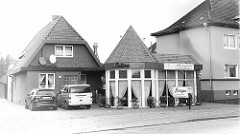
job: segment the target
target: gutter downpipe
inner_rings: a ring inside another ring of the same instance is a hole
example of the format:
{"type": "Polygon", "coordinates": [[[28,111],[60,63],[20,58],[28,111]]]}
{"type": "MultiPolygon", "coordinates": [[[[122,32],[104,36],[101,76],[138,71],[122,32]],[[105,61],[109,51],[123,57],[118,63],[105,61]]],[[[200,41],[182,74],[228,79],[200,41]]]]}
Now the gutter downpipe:
{"type": "Polygon", "coordinates": [[[208,34],[208,40],[209,54],[209,84],[211,93],[210,94],[210,102],[213,102],[214,98],[213,100],[213,91],[212,76],[212,50],[211,39],[210,41],[211,37],[211,30],[209,26],[208,28],[208,23],[203,23],[203,25],[205,28],[208,34]]]}

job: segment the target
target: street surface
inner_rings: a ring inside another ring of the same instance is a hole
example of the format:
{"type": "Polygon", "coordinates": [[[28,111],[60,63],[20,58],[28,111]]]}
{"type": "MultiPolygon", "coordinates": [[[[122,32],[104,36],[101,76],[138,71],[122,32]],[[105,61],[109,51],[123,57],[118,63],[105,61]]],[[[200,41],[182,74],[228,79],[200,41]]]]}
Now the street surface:
{"type": "Polygon", "coordinates": [[[45,109],[41,109],[37,111],[32,111],[24,109],[24,106],[10,103],[4,100],[0,100],[0,134],[26,134],[30,133],[45,134],[72,134],[93,133],[108,134],[112,133],[123,134],[135,133],[139,134],[156,133],[166,133],[170,134],[181,133],[187,134],[194,133],[223,133],[227,134],[236,133],[240,126],[239,117],[239,105],[233,105],[209,103],[204,103],[200,106],[192,106],[190,111],[187,106],[177,107],[169,107],[165,108],[159,107],[153,109],[149,108],[132,109],[126,108],[120,110],[115,108],[99,108],[96,104],[90,109],[77,109],[67,110],[60,108],[57,110],[45,109]]]}

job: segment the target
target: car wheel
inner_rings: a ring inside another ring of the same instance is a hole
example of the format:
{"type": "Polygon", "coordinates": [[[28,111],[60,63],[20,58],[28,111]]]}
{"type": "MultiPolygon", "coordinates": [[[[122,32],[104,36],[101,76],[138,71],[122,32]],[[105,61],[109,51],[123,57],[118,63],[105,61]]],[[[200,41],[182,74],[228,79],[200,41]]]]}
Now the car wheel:
{"type": "Polygon", "coordinates": [[[91,108],[91,105],[86,105],[86,108],[89,109],[91,108]]]}
{"type": "Polygon", "coordinates": [[[35,111],[36,107],[35,109],[35,104],[33,102],[30,108],[32,110],[30,111],[35,111]]]}
{"type": "Polygon", "coordinates": [[[57,110],[57,106],[55,106],[54,105],[53,110],[57,110]]]}
{"type": "Polygon", "coordinates": [[[64,108],[67,110],[69,110],[69,107],[66,101],[64,104],[64,108]]]}

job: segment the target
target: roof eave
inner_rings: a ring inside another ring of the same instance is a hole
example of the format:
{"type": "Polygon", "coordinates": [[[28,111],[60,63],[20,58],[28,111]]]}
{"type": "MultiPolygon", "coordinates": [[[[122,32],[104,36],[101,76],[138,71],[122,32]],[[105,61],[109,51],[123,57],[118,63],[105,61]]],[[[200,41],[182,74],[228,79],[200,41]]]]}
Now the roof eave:
{"type": "MultiPolygon", "coordinates": [[[[179,33],[181,31],[190,29],[204,27],[203,24],[199,24],[197,25],[182,27],[180,27],[173,30],[168,30],[166,29],[158,32],[152,33],[149,35],[154,36],[156,37],[170,34],[179,33]]],[[[235,28],[239,28],[240,26],[240,24],[236,24],[238,23],[234,24],[227,23],[217,22],[212,22],[207,24],[210,26],[218,26],[222,27],[235,28]]]]}

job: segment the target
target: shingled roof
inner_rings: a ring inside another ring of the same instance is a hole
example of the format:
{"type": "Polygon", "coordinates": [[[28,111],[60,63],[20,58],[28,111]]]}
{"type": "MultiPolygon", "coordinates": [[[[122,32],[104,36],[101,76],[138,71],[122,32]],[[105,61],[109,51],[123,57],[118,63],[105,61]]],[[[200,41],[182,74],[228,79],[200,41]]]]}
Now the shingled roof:
{"type": "Polygon", "coordinates": [[[173,63],[188,64],[199,64],[197,60],[190,55],[186,55],[174,54],[163,54],[158,53],[154,54],[155,57],[159,63],[173,63]]]}
{"type": "Polygon", "coordinates": [[[134,27],[130,26],[118,44],[113,51],[109,57],[104,64],[109,63],[149,63],[157,62],[153,55],[148,49],[145,45],[144,43],[133,28],[134,27]]]}
{"type": "Polygon", "coordinates": [[[38,32],[28,45],[23,51],[20,57],[19,56],[20,59],[17,64],[11,72],[8,73],[12,74],[21,71],[21,68],[26,67],[30,66],[29,65],[43,46],[46,43],[55,43],[53,42],[60,43],[65,43],[80,44],[84,44],[89,51],[92,55],[100,67],[101,65],[101,64],[99,60],[95,55],[92,50],[89,46],[88,44],[76,31],[66,20],[63,16],[53,16],[53,18],[51,22],[38,32]]]}
{"type": "Polygon", "coordinates": [[[178,32],[184,30],[192,28],[201,27],[203,27],[203,23],[207,23],[208,25],[212,25],[219,26],[235,28],[239,28],[239,22],[238,24],[235,18],[240,15],[239,14],[239,0],[205,0],[205,1],[192,10],[181,18],[176,22],[169,27],[163,30],[157,32],[151,33],[151,36],[159,36],[178,32]]]}

